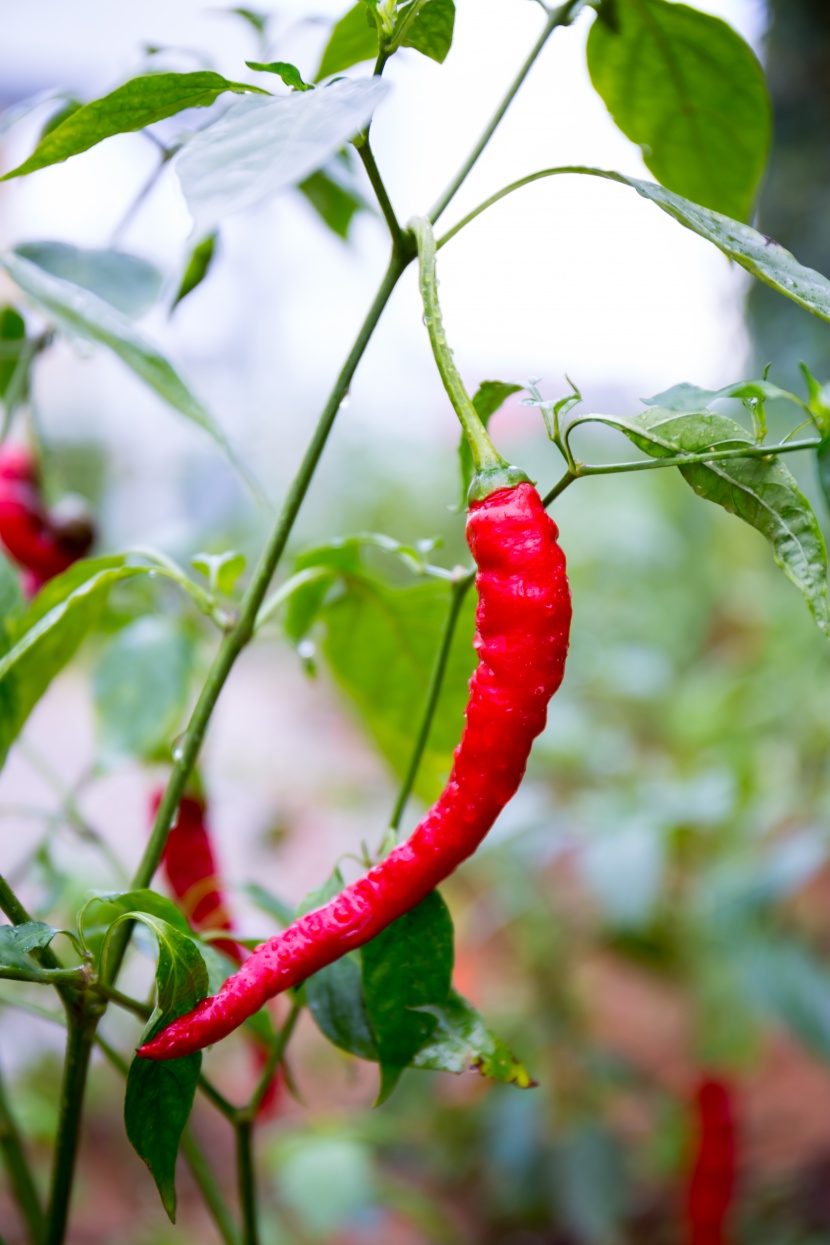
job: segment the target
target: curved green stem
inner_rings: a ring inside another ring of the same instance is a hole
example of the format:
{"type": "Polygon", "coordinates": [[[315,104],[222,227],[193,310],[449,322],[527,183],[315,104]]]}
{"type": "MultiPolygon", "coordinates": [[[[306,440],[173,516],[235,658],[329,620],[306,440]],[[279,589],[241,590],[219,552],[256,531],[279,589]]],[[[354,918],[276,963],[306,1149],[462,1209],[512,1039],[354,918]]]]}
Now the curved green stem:
{"type": "Polygon", "coordinates": [[[402,782],[390,820],[389,829],[397,833],[417,776],[430,733],[444,678],[459,615],[465,596],[475,579],[475,572],[466,572],[452,581],[450,604],[430,680],[424,711],[406,773],[402,782]]]}
{"type": "Polygon", "coordinates": [[[429,212],[429,220],[434,224],[443,213],[482,154],[549,38],[557,27],[568,25],[581,0],[568,0],[554,10],[549,12],[543,30],[487,126],[458,173],[429,212]]]}
{"type": "Polygon", "coordinates": [[[412,218],[409,227],[416,240],[419,260],[419,281],[424,310],[424,321],[428,331],[434,357],[446,391],[462,426],[470,447],[476,472],[489,471],[506,465],[494,446],[467,393],[447,342],[437,290],[436,255],[435,240],[430,223],[424,218],[412,218]]]}
{"type": "Polygon", "coordinates": [[[12,1191],[26,1225],[31,1245],[38,1245],[42,1238],[45,1220],[40,1198],[24,1148],[23,1141],[6,1094],[4,1079],[0,1074],[0,1147],[7,1170],[12,1191]]]}

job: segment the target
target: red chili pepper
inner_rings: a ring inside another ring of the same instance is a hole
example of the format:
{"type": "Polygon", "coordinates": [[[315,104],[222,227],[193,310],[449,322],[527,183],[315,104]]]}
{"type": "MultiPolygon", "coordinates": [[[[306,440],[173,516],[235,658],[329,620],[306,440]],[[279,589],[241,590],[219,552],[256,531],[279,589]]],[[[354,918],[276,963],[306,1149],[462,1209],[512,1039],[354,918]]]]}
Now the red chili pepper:
{"type": "Polygon", "coordinates": [[[729,1083],[711,1075],[700,1081],[695,1096],[697,1123],[696,1148],[686,1195],[687,1235],[688,1245],[726,1245],[728,1217],[736,1188],[738,1147],[733,1090],[729,1083]]]}
{"type": "Polygon", "coordinates": [[[479,596],[475,645],[480,661],[471,679],[464,731],[445,790],[406,842],[393,849],[386,858],[324,906],[295,920],[289,927],[259,947],[219,992],[173,1023],[138,1051],[140,1056],[166,1060],[196,1051],[227,1035],[275,995],[295,985],[355,947],[363,945],[420,902],[467,857],[473,853],[521,782],[533,740],[545,726],[548,702],[562,681],[572,612],[563,554],[557,543],[558,531],[534,487],[525,482],[500,489],[471,504],[467,524],[467,539],[478,568],[476,582],[479,596]]]}
{"type": "Polygon", "coordinates": [[[24,571],[23,583],[27,595],[32,596],[51,578],[61,573],[88,552],[94,538],[94,530],[87,517],[79,515],[65,520],[46,511],[41,498],[36,463],[24,447],[5,443],[0,450],[0,541],[8,554],[24,571]]]}
{"type": "MultiPolygon", "coordinates": [[[[206,821],[206,807],[203,800],[190,794],[181,798],[176,820],[169,832],[162,863],[170,887],[191,924],[198,930],[234,930],[233,922],[227,909],[213,850],[210,831],[206,821]]],[[[241,966],[247,953],[239,943],[232,939],[215,939],[212,944],[241,966]]],[[[271,1081],[259,1109],[260,1117],[269,1114],[279,1094],[280,1074],[278,1069],[271,1081]]],[[[268,1059],[268,1049],[254,1039],[252,1048],[257,1069],[261,1071],[268,1059]]],[[[151,798],[151,815],[155,817],[164,792],[158,790],[151,798]]]]}

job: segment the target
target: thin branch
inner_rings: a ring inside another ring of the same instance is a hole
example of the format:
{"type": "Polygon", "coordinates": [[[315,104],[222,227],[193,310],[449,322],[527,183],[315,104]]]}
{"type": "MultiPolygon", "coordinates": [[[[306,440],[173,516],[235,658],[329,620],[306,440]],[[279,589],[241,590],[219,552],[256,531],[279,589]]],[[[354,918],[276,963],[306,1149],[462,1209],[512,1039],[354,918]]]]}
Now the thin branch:
{"type": "Polygon", "coordinates": [[[394,248],[401,253],[407,251],[407,242],[403,231],[398,220],[375,160],[368,135],[356,148],[368,176],[389,230],[394,248]]]}
{"type": "Polygon", "coordinates": [[[8,1173],[13,1194],[26,1224],[32,1245],[38,1245],[42,1238],[45,1220],[40,1198],[24,1148],[23,1141],[6,1093],[4,1079],[0,1074],[0,1146],[8,1173]]]}

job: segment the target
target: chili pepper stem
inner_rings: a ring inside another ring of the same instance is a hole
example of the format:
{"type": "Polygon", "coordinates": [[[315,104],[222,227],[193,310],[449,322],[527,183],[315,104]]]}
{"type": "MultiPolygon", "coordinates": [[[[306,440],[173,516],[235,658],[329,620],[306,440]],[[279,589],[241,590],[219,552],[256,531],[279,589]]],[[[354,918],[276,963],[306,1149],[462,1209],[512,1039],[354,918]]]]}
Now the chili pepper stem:
{"type": "Polygon", "coordinates": [[[424,322],[428,331],[433,353],[444,387],[461,424],[470,447],[475,473],[470,492],[470,500],[481,499],[499,488],[510,487],[527,480],[527,476],[517,468],[510,466],[497,452],[464,386],[447,341],[437,289],[436,246],[431,224],[426,218],[416,217],[409,222],[409,230],[417,245],[419,264],[419,283],[424,309],[424,322]]]}

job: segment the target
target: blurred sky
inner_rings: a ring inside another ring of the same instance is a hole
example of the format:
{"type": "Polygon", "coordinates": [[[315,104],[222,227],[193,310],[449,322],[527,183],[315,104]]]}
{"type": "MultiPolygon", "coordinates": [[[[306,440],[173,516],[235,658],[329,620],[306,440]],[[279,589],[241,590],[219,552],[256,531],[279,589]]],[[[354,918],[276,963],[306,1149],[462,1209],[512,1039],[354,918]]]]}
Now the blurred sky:
{"type": "MultiPolygon", "coordinates": [[[[740,376],[748,350],[740,313],[745,277],[710,246],[622,187],[576,177],[538,183],[497,206],[442,252],[440,267],[448,333],[469,384],[490,376],[520,380],[539,375],[548,395],[563,393],[565,370],[581,387],[593,409],[623,408],[682,379],[714,387],[740,376]]],[[[381,222],[362,215],[347,246],[327,233],[300,197],[291,192],[227,220],[216,270],[170,321],[159,311],[147,323],[269,483],[285,479],[307,439],[313,421],[374,291],[387,249],[381,222]]],[[[459,0],[455,44],[444,67],[409,51],[395,57],[387,72],[395,90],[379,111],[372,131],[376,155],[400,218],[427,209],[461,162],[536,36],[543,16],[532,0],[459,0]]],[[[265,57],[251,28],[219,7],[184,1],[124,6],[105,0],[32,0],[24,6],[4,1],[0,91],[8,102],[56,87],[95,97],[146,68],[142,43],[198,48],[215,68],[233,78],[250,77],[243,60],[265,57]]],[[[126,477],[112,523],[123,539],[148,538],[146,508],[139,524],[128,481],[163,462],[150,515],[160,528],[176,520],[175,490],[158,491],[183,458],[213,454],[202,435],[185,426],[101,352],[88,364],[63,344],[39,367],[37,394],[46,429],[61,437],[90,433],[111,440],[126,477]]],[[[638,151],[618,133],[588,81],[583,50],[591,15],[584,13],[573,30],[556,32],[494,140],[445,218],[448,223],[508,181],[545,166],[578,161],[643,174],[638,151]]],[[[88,153],[0,189],[0,242],[57,238],[103,246],[158,157],[145,137],[128,135],[109,140],[88,153]]],[[[342,437],[366,435],[456,440],[454,420],[435,376],[411,270],[395,295],[356,380],[342,437]]],[[[162,264],[175,280],[187,248],[190,223],[173,169],[169,170],[120,244],[162,264]]],[[[314,72],[327,28],[296,1],[275,8],[270,55],[297,62],[307,77],[314,72]]],[[[760,0],[705,0],[698,6],[724,16],[758,47],[765,14],[760,0]]],[[[1,140],[5,168],[29,154],[46,112],[20,122],[1,140]]],[[[311,11],[319,17],[340,15],[344,0],[318,0],[311,11]]],[[[165,63],[180,70],[201,67],[193,56],[175,51],[165,63]]],[[[514,405],[513,422],[538,418],[514,405]]]]}

